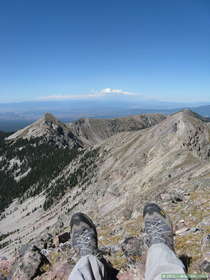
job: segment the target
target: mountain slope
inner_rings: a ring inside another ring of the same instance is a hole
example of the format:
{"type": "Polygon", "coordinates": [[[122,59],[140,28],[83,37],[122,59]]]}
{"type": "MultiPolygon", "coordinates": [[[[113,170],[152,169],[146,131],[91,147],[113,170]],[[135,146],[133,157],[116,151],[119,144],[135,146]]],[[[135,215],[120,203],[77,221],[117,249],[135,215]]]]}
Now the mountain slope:
{"type": "MultiPolygon", "coordinates": [[[[64,124],[59,121],[48,112],[44,117],[29,126],[14,133],[4,139],[5,134],[3,134],[0,149],[0,180],[1,200],[3,201],[0,206],[1,211],[15,198],[19,198],[24,199],[38,194],[44,191],[47,192],[46,199],[44,206],[45,209],[54,203],[54,198],[57,198],[64,194],[67,189],[78,183],[78,176],[87,181],[87,171],[81,169],[87,168],[88,157],[92,158],[91,151],[89,156],[86,148],[82,149],[84,137],[80,140],[74,132],[64,124]],[[81,161],[81,166],[77,166],[75,173],[70,173],[63,179],[56,180],[56,186],[51,186],[51,180],[53,183],[53,178],[59,175],[59,172],[67,166],[75,158],[81,161]],[[10,193],[8,196],[8,186],[10,189],[10,193]],[[85,158],[83,161],[83,155],[85,158]]],[[[107,123],[118,124],[111,131],[107,129],[109,133],[117,133],[118,130],[129,129],[137,129],[146,126],[150,126],[161,120],[164,116],[155,115],[153,116],[137,116],[129,118],[105,121],[101,120],[103,125],[102,130],[108,128],[107,123]]],[[[98,120],[92,122],[92,129],[98,130],[98,120]]],[[[104,133],[104,138],[109,136],[108,133],[104,133]]],[[[82,126],[76,128],[83,130],[82,126]]],[[[89,133],[93,132],[90,129],[89,133]]]]}
{"type": "Polygon", "coordinates": [[[163,120],[165,116],[161,114],[149,114],[145,115],[138,115],[126,117],[111,119],[81,119],[77,121],[68,124],[73,133],[85,143],[91,145],[98,144],[102,141],[120,132],[127,131],[134,131],[147,128],[153,126],[163,120]]]}
{"type": "Polygon", "coordinates": [[[81,149],[81,143],[65,125],[58,121],[51,114],[45,114],[45,116],[28,127],[8,136],[8,134],[3,134],[0,144],[0,197],[1,201],[0,206],[0,212],[11,203],[13,199],[18,198],[22,200],[40,193],[46,189],[50,181],[61,172],[64,167],[75,157],[79,154],[78,150],[81,149]]]}
{"type": "MultiPolygon", "coordinates": [[[[54,237],[69,229],[69,219],[74,212],[79,211],[88,213],[98,225],[99,243],[101,247],[108,247],[112,255],[108,257],[115,267],[122,270],[128,269],[128,259],[122,252],[120,244],[128,237],[142,237],[143,222],[142,217],[142,210],[145,203],[149,201],[154,201],[160,204],[172,217],[176,233],[175,237],[177,253],[188,257],[192,259],[189,269],[191,273],[200,271],[201,251],[201,241],[206,234],[210,233],[209,207],[210,203],[210,192],[209,188],[210,182],[210,134],[209,123],[204,121],[198,116],[186,110],[167,117],[156,125],[142,130],[121,132],[108,138],[93,148],[91,147],[82,151],[61,169],[47,184],[44,191],[36,195],[33,199],[29,197],[21,203],[17,199],[3,212],[0,222],[0,228],[5,237],[0,243],[2,247],[1,254],[10,256],[14,254],[15,248],[32,241],[39,245],[42,237],[48,245],[46,235],[50,234],[54,237]],[[43,209],[43,204],[49,200],[49,205],[43,209]],[[183,219],[185,227],[189,230],[182,229],[183,219]]],[[[64,248],[62,253],[58,253],[57,246],[54,250],[49,244],[49,258],[52,258],[54,266],[56,256],[65,261],[73,253],[64,248]]],[[[137,269],[136,260],[131,263],[137,269]]],[[[140,257],[139,262],[143,261],[140,257]]]]}

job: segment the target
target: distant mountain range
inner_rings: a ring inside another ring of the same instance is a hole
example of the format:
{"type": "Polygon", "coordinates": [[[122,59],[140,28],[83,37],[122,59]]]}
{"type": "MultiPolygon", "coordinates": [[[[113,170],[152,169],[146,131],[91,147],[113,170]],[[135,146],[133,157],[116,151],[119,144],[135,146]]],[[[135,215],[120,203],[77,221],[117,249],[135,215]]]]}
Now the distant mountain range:
{"type": "Polygon", "coordinates": [[[90,99],[54,101],[38,101],[14,103],[0,103],[0,130],[5,131],[15,131],[28,125],[40,118],[46,112],[50,112],[56,116],[60,121],[69,122],[82,118],[110,118],[123,117],[131,115],[150,113],[158,113],[169,114],[180,111],[185,108],[189,108],[203,116],[210,117],[210,105],[197,103],[181,103],[165,102],[154,100],[148,100],[133,96],[106,96],[104,97],[90,99]]]}

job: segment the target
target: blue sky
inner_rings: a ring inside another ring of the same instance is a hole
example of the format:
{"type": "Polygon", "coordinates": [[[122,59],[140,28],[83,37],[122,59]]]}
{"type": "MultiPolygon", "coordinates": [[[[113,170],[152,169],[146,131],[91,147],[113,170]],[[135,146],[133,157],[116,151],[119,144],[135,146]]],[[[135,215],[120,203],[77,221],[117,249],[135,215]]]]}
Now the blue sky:
{"type": "Polygon", "coordinates": [[[93,98],[103,93],[118,94],[125,93],[141,95],[145,97],[169,101],[210,101],[210,0],[204,0],[83,0],[62,0],[58,1],[50,0],[9,0],[0,2],[0,102],[20,101],[42,99],[59,99],[83,97],[93,98]]]}

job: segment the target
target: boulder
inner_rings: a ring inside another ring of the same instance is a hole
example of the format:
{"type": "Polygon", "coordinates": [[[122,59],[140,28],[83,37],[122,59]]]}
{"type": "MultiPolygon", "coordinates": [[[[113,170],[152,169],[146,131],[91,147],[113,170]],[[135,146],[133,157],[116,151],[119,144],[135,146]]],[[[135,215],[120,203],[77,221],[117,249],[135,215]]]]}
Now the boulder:
{"type": "Polygon", "coordinates": [[[179,235],[183,234],[188,231],[191,229],[186,225],[186,224],[184,220],[180,220],[175,226],[175,235],[179,235]]]}
{"type": "Polygon", "coordinates": [[[129,237],[124,240],[122,244],[122,250],[124,253],[126,257],[130,257],[140,256],[138,257],[142,256],[144,248],[144,244],[142,239],[135,237],[129,237]]]}
{"type": "Polygon", "coordinates": [[[201,269],[205,272],[210,273],[210,234],[206,235],[208,236],[204,236],[204,237],[201,244],[202,259],[201,266],[200,264],[201,269]]]}
{"type": "Polygon", "coordinates": [[[12,273],[12,279],[21,280],[31,280],[38,276],[42,274],[41,267],[45,264],[49,264],[48,260],[45,256],[41,254],[41,250],[34,245],[27,245],[22,247],[19,253],[19,255],[16,262],[15,261],[14,269],[12,273]]]}

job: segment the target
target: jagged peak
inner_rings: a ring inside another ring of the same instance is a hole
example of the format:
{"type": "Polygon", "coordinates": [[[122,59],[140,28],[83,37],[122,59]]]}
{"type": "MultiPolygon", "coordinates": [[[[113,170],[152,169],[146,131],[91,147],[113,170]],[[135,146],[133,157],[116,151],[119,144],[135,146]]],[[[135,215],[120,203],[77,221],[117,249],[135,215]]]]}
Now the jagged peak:
{"type": "Polygon", "coordinates": [[[195,112],[188,108],[185,108],[177,112],[170,115],[170,116],[174,116],[176,117],[181,116],[185,118],[189,118],[188,117],[197,119],[204,122],[210,122],[210,118],[204,117],[195,112]]]}
{"type": "Polygon", "coordinates": [[[42,119],[46,120],[47,121],[52,121],[52,122],[56,121],[57,122],[58,121],[54,115],[50,113],[46,112],[48,113],[45,113],[42,119]]]}
{"type": "Polygon", "coordinates": [[[48,113],[45,113],[43,117],[34,122],[28,126],[22,129],[17,131],[13,134],[8,137],[7,140],[11,140],[14,141],[20,138],[27,139],[45,136],[45,137],[48,135],[56,134],[57,132],[58,127],[60,127],[62,131],[67,130],[69,129],[61,122],[56,119],[52,114],[48,113]]]}

